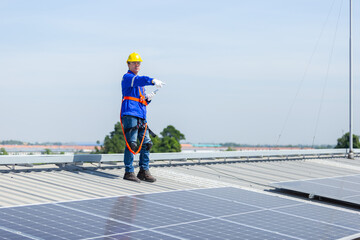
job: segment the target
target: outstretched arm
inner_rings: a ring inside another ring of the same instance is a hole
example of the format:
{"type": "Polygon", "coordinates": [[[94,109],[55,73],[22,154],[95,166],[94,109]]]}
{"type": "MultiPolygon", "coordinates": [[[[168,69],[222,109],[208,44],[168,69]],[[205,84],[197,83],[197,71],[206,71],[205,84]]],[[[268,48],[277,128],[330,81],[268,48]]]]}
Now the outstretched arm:
{"type": "Polygon", "coordinates": [[[137,87],[141,86],[154,85],[152,82],[153,78],[151,78],[147,76],[141,76],[129,74],[125,74],[123,78],[122,83],[123,87],[137,87]]]}

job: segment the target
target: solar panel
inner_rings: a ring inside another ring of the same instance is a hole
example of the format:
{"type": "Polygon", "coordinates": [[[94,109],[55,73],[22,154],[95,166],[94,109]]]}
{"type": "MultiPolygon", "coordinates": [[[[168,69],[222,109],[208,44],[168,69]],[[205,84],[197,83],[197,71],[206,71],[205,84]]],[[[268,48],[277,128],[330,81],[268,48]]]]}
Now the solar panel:
{"type": "Polygon", "coordinates": [[[355,175],[335,177],[329,178],[324,178],[304,180],[272,183],[271,186],[281,189],[285,189],[309,194],[314,196],[318,196],[350,203],[360,205],[360,174],[355,175]]]}
{"type": "Polygon", "coordinates": [[[194,221],[207,218],[199,214],[191,212],[165,205],[144,201],[137,198],[125,196],[125,197],[110,198],[102,199],[79,201],[63,203],[58,204],[59,207],[66,208],[72,211],[77,211],[98,216],[102,218],[107,218],[136,226],[140,226],[146,228],[152,228],[165,223],[168,224],[175,224],[183,222],[194,221]]]}
{"type": "Polygon", "coordinates": [[[267,239],[292,239],[297,239],[290,236],[283,235],[276,233],[273,231],[267,231],[260,228],[255,228],[252,226],[241,225],[230,221],[224,221],[224,219],[207,219],[207,220],[196,222],[182,224],[175,226],[170,226],[157,229],[160,230],[159,231],[178,236],[180,236],[185,239],[197,239],[201,240],[206,239],[256,239],[260,240],[267,239]]]}
{"type": "Polygon", "coordinates": [[[0,208],[0,239],[129,239],[327,239],[352,238],[360,235],[360,213],[321,206],[296,200],[292,200],[277,196],[235,188],[228,187],[224,188],[200,189],[116,197],[101,198],[86,200],[0,208]]]}
{"type": "Polygon", "coordinates": [[[121,232],[127,232],[141,229],[132,225],[131,225],[92,215],[69,209],[53,204],[45,204],[41,205],[37,205],[20,207],[4,208],[0,209],[0,228],[12,230],[13,234],[19,232],[33,239],[81,239],[95,237],[101,235],[105,232],[108,234],[115,234],[121,232]]]}
{"type": "Polygon", "coordinates": [[[1,229],[0,230],[0,239],[20,239],[18,238],[25,239],[32,239],[30,238],[29,238],[23,235],[19,235],[19,233],[14,233],[10,230],[8,231],[1,229]]]}
{"type": "Polygon", "coordinates": [[[198,214],[201,214],[206,217],[210,216],[213,217],[217,217],[225,215],[232,214],[235,212],[239,213],[248,212],[254,211],[259,209],[259,208],[245,204],[240,203],[229,200],[216,198],[198,194],[194,194],[194,192],[188,191],[176,191],[174,192],[170,192],[154,194],[150,194],[135,196],[137,200],[138,199],[144,200],[151,204],[153,203],[165,205],[170,205],[179,209],[183,209],[189,212],[194,212],[198,214]]]}
{"type": "Polygon", "coordinates": [[[296,237],[302,239],[337,239],[346,236],[351,235],[356,233],[352,230],[348,229],[338,226],[324,222],[318,221],[314,221],[307,218],[302,218],[295,215],[289,214],[283,214],[277,211],[271,211],[265,210],[265,211],[248,214],[244,214],[227,217],[224,218],[233,222],[246,224],[251,226],[286,235],[290,237],[296,237]]]}
{"type": "Polygon", "coordinates": [[[113,240],[124,239],[129,240],[127,239],[136,240],[145,240],[143,239],[150,240],[157,240],[162,239],[171,240],[175,240],[179,239],[179,238],[161,234],[152,231],[144,230],[142,231],[136,231],[128,233],[119,234],[103,237],[101,237],[101,239],[106,240],[113,240]]]}

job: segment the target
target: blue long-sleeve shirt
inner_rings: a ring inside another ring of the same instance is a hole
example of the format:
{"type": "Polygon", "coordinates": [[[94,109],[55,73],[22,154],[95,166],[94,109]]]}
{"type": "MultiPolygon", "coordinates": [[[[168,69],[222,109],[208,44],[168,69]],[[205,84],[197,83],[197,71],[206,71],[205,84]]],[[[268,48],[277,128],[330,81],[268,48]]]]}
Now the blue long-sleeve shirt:
{"type": "MultiPolygon", "coordinates": [[[[139,76],[135,74],[129,70],[123,77],[121,85],[122,85],[122,98],[124,99],[125,96],[132,97],[140,99],[141,95],[145,97],[146,95],[144,86],[153,85],[152,80],[154,79],[147,76],[139,76]]],[[[138,117],[146,120],[146,106],[139,102],[131,100],[123,100],[121,108],[121,116],[128,115],[138,117]]]]}

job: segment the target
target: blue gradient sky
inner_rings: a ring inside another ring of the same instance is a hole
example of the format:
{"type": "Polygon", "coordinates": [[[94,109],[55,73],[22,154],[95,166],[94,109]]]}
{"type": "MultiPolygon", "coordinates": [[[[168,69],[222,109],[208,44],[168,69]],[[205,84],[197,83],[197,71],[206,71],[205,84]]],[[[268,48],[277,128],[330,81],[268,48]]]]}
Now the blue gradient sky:
{"type": "MultiPolygon", "coordinates": [[[[127,68],[125,61],[131,52],[137,51],[144,60],[140,74],[158,78],[168,84],[160,90],[148,108],[148,120],[150,126],[157,134],[170,123],[184,133],[188,142],[231,142],[254,144],[275,144],[281,132],[280,144],[311,144],[315,135],[315,144],[335,144],[338,137],[348,130],[348,1],[334,0],[308,0],[174,1],[132,1],[108,0],[104,1],[78,0],[31,1],[0,0],[0,99],[1,105],[0,140],[14,139],[26,141],[102,141],[119,119],[121,96],[120,81],[127,68]],[[339,13],[340,17],[328,77],[325,83],[335,29],[339,13]],[[325,89],[318,124],[316,124],[323,89],[325,89]],[[287,115],[298,89],[299,93],[289,115],[287,115]]],[[[360,134],[359,117],[360,87],[358,83],[359,69],[359,40],[360,4],[354,0],[353,6],[354,72],[355,97],[354,128],[356,134],[360,134]]]]}

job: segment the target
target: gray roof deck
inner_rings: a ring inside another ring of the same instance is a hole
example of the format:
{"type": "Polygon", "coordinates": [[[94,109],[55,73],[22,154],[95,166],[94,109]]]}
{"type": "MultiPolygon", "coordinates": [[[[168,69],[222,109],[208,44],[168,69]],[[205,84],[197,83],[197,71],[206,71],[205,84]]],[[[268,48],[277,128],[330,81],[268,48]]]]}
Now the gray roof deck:
{"type": "Polygon", "coordinates": [[[102,163],[100,167],[93,163],[85,163],[81,166],[71,165],[64,165],[60,167],[54,164],[35,165],[31,168],[27,167],[16,166],[15,170],[11,170],[11,166],[0,166],[0,207],[41,203],[124,195],[159,192],[175,190],[230,186],[255,189],[260,191],[274,189],[268,185],[273,182],[303,179],[356,174],[360,174],[360,158],[350,160],[343,157],[329,157],[323,158],[300,158],[286,159],[285,157],[244,159],[234,158],[220,158],[200,161],[195,159],[179,161],[156,161],[151,164],[151,172],[158,180],[154,183],[136,183],[123,180],[124,169],[121,161],[114,165],[102,163]]]}

